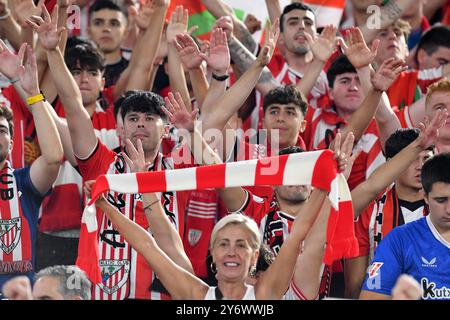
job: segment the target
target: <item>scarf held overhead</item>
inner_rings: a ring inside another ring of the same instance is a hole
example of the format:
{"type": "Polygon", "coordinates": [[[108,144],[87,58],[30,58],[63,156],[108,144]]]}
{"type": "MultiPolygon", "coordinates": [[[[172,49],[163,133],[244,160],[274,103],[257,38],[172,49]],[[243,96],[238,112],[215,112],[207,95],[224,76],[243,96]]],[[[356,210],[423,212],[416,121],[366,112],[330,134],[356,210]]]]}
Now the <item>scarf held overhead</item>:
{"type": "Polygon", "coordinates": [[[98,253],[98,227],[94,201],[105,192],[112,191],[131,194],[142,193],[189,190],[246,186],[279,185],[309,185],[329,192],[329,199],[331,203],[331,210],[327,228],[327,244],[323,262],[330,266],[334,260],[353,257],[358,254],[358,247],[353,228],[353,211],[350,191],[342,174],[338,174],[333,152],[329,150],[322,150],[284,155],[255,160],[163,171],[99,176],[92,190],[92,198],[83,213],[77,265],[86,272],[93,283],[101,282],[98,253]]]}

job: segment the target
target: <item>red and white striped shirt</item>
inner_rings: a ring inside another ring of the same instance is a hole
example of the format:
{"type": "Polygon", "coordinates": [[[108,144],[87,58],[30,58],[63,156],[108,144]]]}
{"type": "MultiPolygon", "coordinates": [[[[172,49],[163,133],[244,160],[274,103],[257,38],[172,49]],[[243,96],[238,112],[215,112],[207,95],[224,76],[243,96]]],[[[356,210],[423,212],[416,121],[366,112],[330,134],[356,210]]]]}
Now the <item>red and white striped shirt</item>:
{"type": "MultiPolygon", "coordinates": [[[[382,148],[379,138],[379,132],[375,121],[372,120],[363,135],[359,140],[354,148],[354,152],[361,148],[362,151],[354,163],[351,174],[348,180],[348,186],[352,189],[365,180],[382,164],[386,161],[382,152],[382,148]]],[[[308,124],[303,134],[308,150],[316,150],[327,149],[334,138],[338,129],[341,129],[347,125],[347,121],[337,115],[335,111],[331,109],[324,110],[322,109],[314,109],[309,106],[305,119],[308,124]]]]}
{"type": "MultiPolygon", "coordinates": [[[[103,282],[93,288],[93,298],[103,300],[120,300],[128,298],[145,299],[170,299],[168,295],[151,290],[155,275],[143,256],[137,253],[114,228],[105,215],[97,213],[100,235],[99,242],[100,266],[102,273],[103,282]]],[[[83,160],[78,159],[79,168],[84,180],[92,180],[103,174],[117,174],[130,172],[122,156],[108,149],[103,143],[99,142],[97,147],[89,157],[83,160]]],[[[148,231],[149,226],[143,210],[141,194],[123,194],[110,192],[107,199],[114,203],[118,210],[148,231]]],[[[165,212],[176,227],[181,237],[184,232],[184,219],[187,197],[190,192],[162,192],[160,198],[165,212]]],[[[187,165],[180,164],[171,157],[166,157],[159,153],[149,171],[160,171],[183,167],[187,165]]]]}

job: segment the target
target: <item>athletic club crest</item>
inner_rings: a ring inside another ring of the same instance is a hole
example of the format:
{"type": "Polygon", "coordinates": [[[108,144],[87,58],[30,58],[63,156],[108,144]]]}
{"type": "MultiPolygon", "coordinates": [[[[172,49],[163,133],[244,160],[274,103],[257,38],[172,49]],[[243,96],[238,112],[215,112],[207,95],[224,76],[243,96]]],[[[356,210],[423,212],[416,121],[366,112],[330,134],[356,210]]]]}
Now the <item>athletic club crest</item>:
{"type": "Polygon", "coordinates": [[[189,229],[188,236],[188,240],[190,245],[193,246],[197,244],[201,237],[202,233],[202,231],[193,229],[189,229]]]}
{"type": "Polygon", "coordinates": [[[130,268],[130,261],[126,260],[100,260],[100,266],[102,277],[102,283],[98,285],[104,292],[108,294],[112,294],[118,291],[127,281],[129,276],[130,268]]]}
{"type": "Polygon", "coordinates": [[[19,242],[21,234],[21,217],[17,217],[9,220],[0,220],[0,248],[7,254],[9,254],[15,249],[19,242]]]}

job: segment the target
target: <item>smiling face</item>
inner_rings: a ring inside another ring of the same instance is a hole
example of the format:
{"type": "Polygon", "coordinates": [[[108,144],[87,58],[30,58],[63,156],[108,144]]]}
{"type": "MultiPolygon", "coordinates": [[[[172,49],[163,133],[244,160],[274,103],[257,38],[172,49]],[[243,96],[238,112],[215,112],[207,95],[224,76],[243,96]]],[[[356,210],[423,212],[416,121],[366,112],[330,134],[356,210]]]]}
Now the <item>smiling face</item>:
{"type": "Polygon", "coordinates": [[[316,34],[315,18],[313,13],[311,11],[307,10],[294,9],[286,14],[283,21],[283,31],[281,37],[284,43],[287,50],[291,52],[299,55],[303,55],[307,53],[310,49],[305,37],[305,32],[310,34],[312,36],[316,34]]]}
{"type": "Polygon", "coordinates": [[[248,274],[251,266],[255,265],[259,251],[253,247],[255,247],[254,240],[252,240],[251,234],[247,228],[240,224],[228,224],[216,233],[217,234],[211,250],[213,259],[216,266],[217,272],[216,276],[218,280],[233,282],[240,281],[244,282],[248,274]]]}

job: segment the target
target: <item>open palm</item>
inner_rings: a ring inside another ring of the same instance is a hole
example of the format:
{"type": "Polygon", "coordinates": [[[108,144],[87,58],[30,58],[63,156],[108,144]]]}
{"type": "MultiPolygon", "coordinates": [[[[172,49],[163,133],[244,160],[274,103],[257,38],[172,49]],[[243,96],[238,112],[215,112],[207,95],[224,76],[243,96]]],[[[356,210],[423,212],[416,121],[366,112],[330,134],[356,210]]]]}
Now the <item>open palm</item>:
{"type": "Polygon", "coordinates": [[[378,43],[379,45],[379,40],[374,40],[371,48],[369,49],[365,42],[361,32],[359,28],[352,28],[346,31],[347,44],[340,38],[340,45],[344,53],[347,57],[353,66],[358,69],[366,66],[372,63],[377,53],[378,43]]]}
{"type": "Polygon", "coordinates": [[[176,41],[174,41],[174,44],[184,68],[187,70],[191,70],[199,67],[203,60],[204,60],[205,56],[199,49],[192,37],[185,33],[176,35],[176,41]]]}
{"type": "Polygon", "coordinates": [[[230,63],[230,55],[225,31],[219,28],[217,28],[212,30],[211,36],[209,56],[208,55],[207,62],[209,67],[214,70],[218,70],[226,72],[228,70],[230,63]]]}
{"type": "Polygon", "coordinates": [[[371,79],[372,87],[380,91],[384,91],[388,90],[391,85],[402,71],[405,71],[407,68],[404,64],[403,60],[395,58],[390,58],[385,60],[376,73],[372,75],[371,79]]]}
{"type": "Polygon", "coordinates": [[[26,20],[30,18],[32,16],[40,16],[42,12],[42,8],[44,4],[45,0],[40,0],[38,4],[36,5],[35,5],[33,0],[13,0],[12,3],[12,7],[15,14],[18,20],[18,21],[21,25],[25,25],[26,24],[26,20]]]}
{"type": "Polygon", "coordinates": [[[326,62],[334,51],[336,44],[336,28],[332,25],[327,25],[323,30],[320,36],[315,36],[313,37],[307,33],[304,34],[306,38],[315,58],[321,61],[326,62]]]}
{"type": "Polygon", "coordinates": [[[190,114],[187,109],[182,99],[180,94],[177,92],[175,96],[171,93],[168,94],[168,97],[165,98],[166,106],[168,107],[163,107],[164,113],[168,116],[169,120],[176,128],[180,129],[184,129],[190,132],[194,130],[196,115],[199,109],[194,109],[190,114]]]}
{"type": "Polygon", "coordinates": [[[39,40],[43,47],[47,50],[52,50],[56,48],[59,42],[61,37],[61,33],[64,31],[65,27],[57,28],[58,12],[57,6],[55,6],[51,16],[48,12],[44,6],[43,13],[44,19],[37,16],[33,16],[26,21],[35,29],[39,36],[39,40]]]}
{"type": "Polygon", "coordinates": [[[0,38],[0,72],[10,79],[18,77],[19,71],[19,66],[21,65],[27,44],[25,43],[22,44],[17,55],[11,52],[4,42],[0,38]]]}

